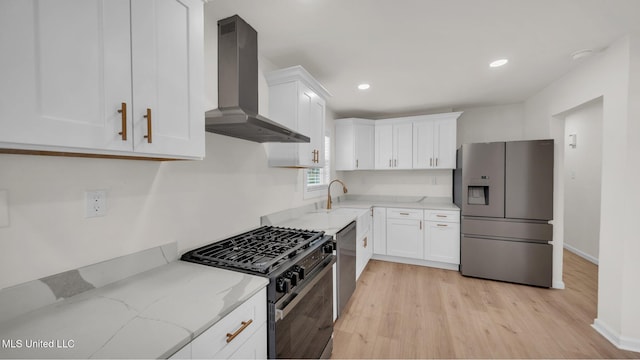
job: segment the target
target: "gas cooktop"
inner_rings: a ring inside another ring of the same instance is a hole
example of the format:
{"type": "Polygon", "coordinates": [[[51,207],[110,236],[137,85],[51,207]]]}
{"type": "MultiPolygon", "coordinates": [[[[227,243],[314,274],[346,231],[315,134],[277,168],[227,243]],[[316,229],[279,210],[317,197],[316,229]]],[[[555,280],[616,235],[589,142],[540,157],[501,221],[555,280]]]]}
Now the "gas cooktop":
{"type": "Polygon", "coordinates": [[[279,264],[295,256],[316,241],[323,238],[324,232],[295,229],[271,226],[264,226],[205,246],[186,253],[182,256],[182,260],[231,269],[237,269],[266,274],[277,268],[279,264]]]}

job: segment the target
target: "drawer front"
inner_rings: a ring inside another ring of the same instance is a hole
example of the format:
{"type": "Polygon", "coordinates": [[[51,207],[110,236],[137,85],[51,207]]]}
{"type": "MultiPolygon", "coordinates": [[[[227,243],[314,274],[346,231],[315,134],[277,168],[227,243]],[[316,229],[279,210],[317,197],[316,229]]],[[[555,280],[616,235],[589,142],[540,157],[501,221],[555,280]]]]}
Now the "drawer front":
{"type": "Polygon", "coordinates": [[[256,332],[233,353],[231,354],[227,353],[226,349],[216,354],[213,358],[220,359],[267,359],[267,324],[265,323],[258,328],[256,332]]]}
{"type": "Polygon", "coordinates": [[[545,242],[553,240],[553,226],[547,223],[500,220],[485,220],[465,218],[462,222],[462,233],[466,235],[486,236],[539,241],[545,242]]]}
{"type": "Polygon", "coordinates": [[[400,219],[411,219],[422,220],[424,215],[424,211],[415,209],[397,208],[387,208],[387,218],[400,219]]]}
{"type": "Polygon", "coordinates": [[[228,354],[232,354],[258,330],[267,320],[266,311],[267,307],[266,292],[266,287],[208,329],[195,339],[191,343],[192,358],[214,358],[216,354],[223,352],[228,354]],[[229,342],[227,342],[227,334],[233,334],[239,332],[237,336],[229,342]],[[243,326],[242,322],[246,323],[250,320],[252,321],[241,332],[240,330],[243,326]]]}
{"type": "Polygon", "coordinates": [[[425,220],[429,221],[440,222],[445,222],[460,223],[460,211],[453,211],[431,210],[425,210],[425,220]]]}

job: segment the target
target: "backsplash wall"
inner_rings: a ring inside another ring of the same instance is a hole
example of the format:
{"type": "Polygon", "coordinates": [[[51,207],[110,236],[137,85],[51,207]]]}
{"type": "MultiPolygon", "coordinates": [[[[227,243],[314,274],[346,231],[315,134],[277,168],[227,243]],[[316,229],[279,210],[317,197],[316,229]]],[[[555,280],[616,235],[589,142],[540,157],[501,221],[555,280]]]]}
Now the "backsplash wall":
{"type": "Polygon", "coordinates": [[[339,171],[336,176],[345,181],[350,194],[367,195],[419,196],[440,197],[452,197],[452,170],[380,170],[376,171],[339,171]]]}

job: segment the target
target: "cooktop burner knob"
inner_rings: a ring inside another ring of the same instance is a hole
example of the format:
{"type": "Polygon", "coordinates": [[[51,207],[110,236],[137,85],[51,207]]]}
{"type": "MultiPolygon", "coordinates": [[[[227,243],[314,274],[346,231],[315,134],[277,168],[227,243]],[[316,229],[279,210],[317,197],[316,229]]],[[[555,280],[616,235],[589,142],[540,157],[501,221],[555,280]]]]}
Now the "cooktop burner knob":
{"type": "Polygon", "coordinates": [[[323,253],[328,254],[334,253],[333,252],[333,245],[332,243],[328,243],[324,245],[323,244],[322,250],[323,248],[323,253]]]}
{"type": "Polygon", "coordinates": [[[298,281],[298,274],[290,270],[289,270],[285,272],[284,277],[290,281],[291,286],[296,286],[298,281]]]}
{"type": "Polygon", "coordinates": [[[299,280],[303,280],[305,276],[305,269],[302,267],[298,265],[296,265],[292,267],[293,272],[297,273],[298,277],[299,280]]]}
{"type": "Polygon", "coordinates": [[[285,294],[289,292],[289,284],[291,283],[283,278],[279,277],[276,280],[276,291],[285,294]]]}

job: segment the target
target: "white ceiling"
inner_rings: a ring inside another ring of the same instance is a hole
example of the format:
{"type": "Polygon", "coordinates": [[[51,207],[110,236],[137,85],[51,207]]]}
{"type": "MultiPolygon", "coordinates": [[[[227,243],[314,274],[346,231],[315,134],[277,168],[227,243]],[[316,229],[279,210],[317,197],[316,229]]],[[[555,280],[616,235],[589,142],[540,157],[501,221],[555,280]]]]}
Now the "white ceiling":
{"type": "Polygon", "coordinates": [[[214,22],[237,13],[258,31],[260,54],[280,68],[301,64],[333,94],[327,105],[340,117],[354,116],[376,118],[388,116],[432,112],[439,109],[454,109],[521,102],[578,65],[571,57],[572,52],[587,48],[601,50],[631,31],[640,31],[640,0],[211,0],[206,4],[205,21],[214,22]],[[501,68],[489,69],[488,62],[503,57],[509,58],[509,63],[501,68]],[[363,82],[371,83],[368,91],[357,91],[356,86],[363,82]]]}

